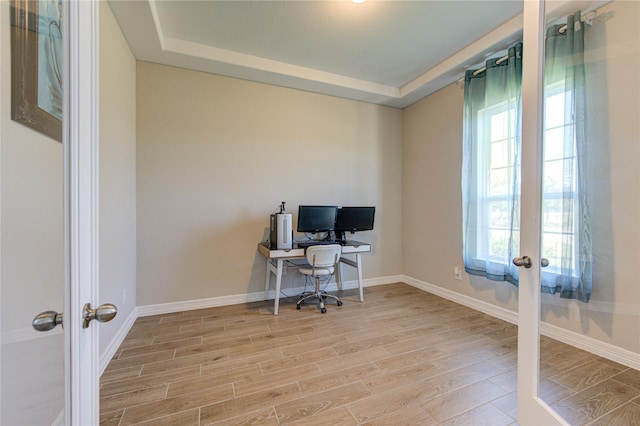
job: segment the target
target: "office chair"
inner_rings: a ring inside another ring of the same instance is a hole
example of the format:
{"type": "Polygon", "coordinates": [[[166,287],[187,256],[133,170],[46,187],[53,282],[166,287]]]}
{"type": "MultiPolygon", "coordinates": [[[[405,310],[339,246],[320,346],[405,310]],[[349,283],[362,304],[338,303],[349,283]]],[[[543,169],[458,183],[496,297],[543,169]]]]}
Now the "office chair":
{"type": "Polygon", "coordinates": [[[342,248],[339,244],[333,244],[329,245],[319,245],[311,246],[306,249],[306,257],[308,264],[299,268],[300,273],[315,278],[315,292],[306,292],[301,295],[297,303],[296,309],[300,309],[303,302],[310,298],[318,298],[321,310],[323,314],[327,311],[324,304],[325,298],[331,298],[336,300],[338,306],[342,306],[342,301],[337,297],[320,290],[320,277],[330,277],[334,274],[335,268],[340,260],[342,248]]]}

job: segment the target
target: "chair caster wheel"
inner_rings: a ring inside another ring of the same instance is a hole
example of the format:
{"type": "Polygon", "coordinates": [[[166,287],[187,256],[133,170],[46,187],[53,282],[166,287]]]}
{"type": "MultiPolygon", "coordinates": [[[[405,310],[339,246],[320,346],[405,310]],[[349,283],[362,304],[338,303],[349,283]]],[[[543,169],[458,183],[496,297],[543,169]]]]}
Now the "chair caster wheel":
{"type": "Polygon", "coordinates": [[[326,308],[321,308],[321,313],[324,314],[328,311],[327,310],[326,308]]]}
{"type": "Polygon", "coordinates": [[[337,301],[337,306],[342,306],[343,304],[343,302],[341,301],[337,301]]]}

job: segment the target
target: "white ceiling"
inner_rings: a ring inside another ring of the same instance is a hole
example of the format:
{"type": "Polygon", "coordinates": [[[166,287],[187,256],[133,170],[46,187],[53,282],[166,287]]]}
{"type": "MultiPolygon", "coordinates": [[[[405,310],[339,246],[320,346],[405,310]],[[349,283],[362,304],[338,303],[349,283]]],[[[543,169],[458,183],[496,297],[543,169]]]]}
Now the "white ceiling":
{"type": "Polygon", "coordinates": [[[359,5],[348,1],[200,1],[154,0],[124,1],[111,0],[110,5],[134,54],[137,59],[336,96],[403,108],[461,77],[467,67],[481,63],[487,56],[502,50],[522,33],[522,0],[434,1],[368,1],[359,5]]]}

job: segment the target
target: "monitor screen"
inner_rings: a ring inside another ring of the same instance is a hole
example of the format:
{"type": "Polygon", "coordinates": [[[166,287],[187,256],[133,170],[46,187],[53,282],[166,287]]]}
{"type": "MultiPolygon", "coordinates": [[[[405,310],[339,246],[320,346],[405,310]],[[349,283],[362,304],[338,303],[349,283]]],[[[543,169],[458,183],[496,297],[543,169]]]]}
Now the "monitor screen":
{"type": "Polygon", "coordinates": [[[297,231],[300,232],[312,233],[333,231],[335,226],[337,206],[315,206],[299,205],[297,231]]]}
{"type": "Polygon", "coordinates": [[[375,207],[340,207],[337,211],[335,230],[342,232],[353,232],[373,230],[374,226],[375,207]]]}

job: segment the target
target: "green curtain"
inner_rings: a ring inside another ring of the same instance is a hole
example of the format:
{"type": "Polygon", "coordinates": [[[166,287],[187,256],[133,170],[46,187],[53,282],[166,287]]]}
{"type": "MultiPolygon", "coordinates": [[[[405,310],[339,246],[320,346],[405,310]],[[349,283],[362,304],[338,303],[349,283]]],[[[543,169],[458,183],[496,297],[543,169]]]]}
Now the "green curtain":
{"type": "MultiPolygon", "coordinates": [[[[464,92],[463,158],[462,181],[463,213],[463,255],[466,273],[518,285],[519,269],[512,264],[512,259],[519,256],[520,222],[521,87],[522,65],[522,43],[509,48],[508,58],[490,59],[486,64],[486,70],[470,70],[466,72],[464,92]]],[[[585,109],[584,25],[579,11],[567,18],[567,23],[548,27],[545,49],[545,116],[543,204],[543,255],[551,262],[541,273],[542,292],[559,293],[560,297],[589,301],[592,284],[592,260],[590,216],[588,207],[585,165],[588,146],[585,129],[585,109]]]]}
{"type": "Polygon", "coordinates": [[[507,58],[494,58],[487,61],[485,70],[470,70],[466,72],[464,93],[463,156],[462,185],[463,207],[463,253],[465,269],[468,274],[484,276],[493,280],[510,282],[517,285],[519,270],[512,263],[512,259],[519,255],[520,179],[522,48],[522,43],[518,43],[509,49],[507,58]],[[489,172],[492,160],[491,149],[501,151],[502,168],[489,172]]]}
{"type": "Polygon", "coordinates": [[[586,117],[586,96],[584,50],[584,24],[579,11],[568,17],[566,23],[550,26],[547,31],[545,49],[545,97],[547,104],[545,119],[546,130],[544,141],[545,163],[543,190],[543,203],[546,211],[552,212],[543,225],[543,256],[548,257],[551,263],[548,268],[542,270],[542,292],[559,293],[562,298],[574,298],[588,303],[592,285],[592,250],[590,216],[587,201],[587,191],[585,166],[588,145],[585,127],[586,117]],[[556,102],[563,101],[563,108],[551,108],[554,94],[556,102]],[[557,122],[566,123],[553,131],[548,130],[557,122]],[[553,116],[563,113],[563,117],[553,116]]]}

